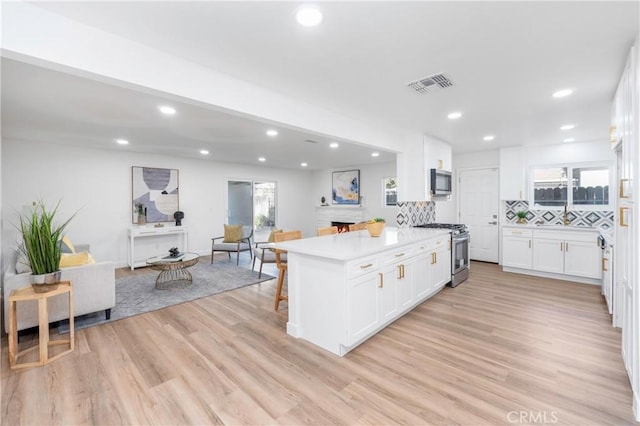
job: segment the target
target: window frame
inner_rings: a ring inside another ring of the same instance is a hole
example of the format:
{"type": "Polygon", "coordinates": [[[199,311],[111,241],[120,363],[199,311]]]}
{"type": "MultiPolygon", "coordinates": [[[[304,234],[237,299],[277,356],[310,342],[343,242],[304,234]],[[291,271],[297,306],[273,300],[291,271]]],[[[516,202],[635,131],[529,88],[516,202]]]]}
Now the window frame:
{"type": "Polygon", "coordinates": [[[572,176],[574,168],[606,168],[609,173],[608,185],[609,189],[609,195],[608,204],[597,205],[581,204],[573,204],[573,182],[571,178],[567,178],[567,208],[572,210],[593,211],[606,211],[614,209],[613,198],[616,193],[611,191],[614,189],[614,173],[612,161],[599,161],[597,162],[578,162],[550,163],[538,164],[529,166],[528,170],[527,191],[529,203],[529,210],[538,211],[548,210],[555,211],[563,210],[565,206],[535,206],[534,183],[535,169],[552,168],[567,168],[567,176],[572,176]]]}
{"type": "Polygon", "coordinates": [[[385,208],[393,208],[397,207],[397,190],[398,186],[397,181],[398,180],[397,176],[386,176],[382,178],[382,207],[385,208]],[[395,179],[396,183],[396,204],[391,205],[387,204],[386,193],[386,181],[389,179],[395,179]]]}

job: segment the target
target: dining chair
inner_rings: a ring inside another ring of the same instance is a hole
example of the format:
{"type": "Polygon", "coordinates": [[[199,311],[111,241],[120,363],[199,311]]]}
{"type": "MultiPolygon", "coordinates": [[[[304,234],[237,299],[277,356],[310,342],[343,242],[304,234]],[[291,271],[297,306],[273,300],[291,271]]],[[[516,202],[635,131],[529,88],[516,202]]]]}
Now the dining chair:
{"type": "Polygon", "coordinates": [[[317,236],[321,236],[328,235],[338,234],[338,227],[336,226],[328,226],[330,227],[325,227],[317,228],[317,236]]]}
{"type": "MultiPolygon", "coordinates": [[[[274,310],[278,310],[280,300],[288,300],[288,295],[282,295],[282,290],[285,273],[287,273],[288,266],[285,256],[286,250],[279,249],[275,248],[274,250],[275,254],[277,267],[279,271],[275,299],[274,310]]],[[[278,233],[273,236],[276,243],[281,242],[300,239],[302,238],[302,234],[300,230],[296,230],[292,231],[287,231],[278,233]]]]}
{"type": "Polygon", "coordinates": [[[348,225],[349,231],[350,232],[354,231],[365,230],[367,229],[367,225],[366,222],[359,222],[361,223],[350,224],[348,225]]]}

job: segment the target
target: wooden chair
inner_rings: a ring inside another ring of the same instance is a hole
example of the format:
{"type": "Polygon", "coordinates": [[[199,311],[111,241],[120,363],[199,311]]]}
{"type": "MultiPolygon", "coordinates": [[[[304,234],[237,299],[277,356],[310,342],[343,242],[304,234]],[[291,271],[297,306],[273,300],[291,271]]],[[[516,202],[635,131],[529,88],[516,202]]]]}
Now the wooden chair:
{"type": "Polygon", "coordinates": [[[339,233],[338,232],[338,227],[336,226],[328,226],[330,227],[325,227],[317,228],[317,236],[331,235],[339,233]]]}
{"type": "Polygon", "coordinates": [[[349,229],[349,232],[362,230],[366,230],[367,229],[367,225],[366,222],[362,222],[360,223],[350,224],[348,225],[349,229]]]}
{"type": "MultiPolygon", "coordinates": [[[[280,300],[288,300],[288,296],[282,294],[282,290],[285,274],[287,271],[287,262],[284,256],[287,251],[279,249],[274,249],[276,259],[276,263],[279,271],[275,299],[274,310],[278,310],[280,300]]],[[[274,235],[274,239],[276,243],[286,241],[301,239],[302,235],[301,231],[297,230],[293,231],[280,232],[274,235]]]]}

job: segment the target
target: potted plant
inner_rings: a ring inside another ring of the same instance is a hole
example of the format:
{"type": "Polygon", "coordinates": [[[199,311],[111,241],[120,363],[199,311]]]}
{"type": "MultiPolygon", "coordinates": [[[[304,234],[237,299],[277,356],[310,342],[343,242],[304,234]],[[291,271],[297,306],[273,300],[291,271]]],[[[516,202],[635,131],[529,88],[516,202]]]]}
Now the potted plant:
{"type": "Polygon", "coordinates": [[[35,205],[30,213],[20,215],[20,230],[22,234],[23,244],[21,248],[29,261],[32,272],[32,284],[51,284],[59,281],[60,277],[59,265],[61,256],[61,240],[65,229],[75,214],[61,224],[56,221],[56,216],[60,202],[50,211],[42,201],[35,205]]]}
{"type": "Polygon", "coordinates": [[[147,210],[144,204],[142,203],[137,203],[135,204],[135,208],[134,210],[137,215],[137,221],[138,225],[145,225],[146,223],[146,216],[147,210]]]}
{"type": "Polygon", "coordinates": [[[372,237],[376,237],[380,236],[384,228],[385,224],[385,219],[380,217],[375,217],[377,218],[372,219],[367,222],[367,229],[369,233],[372,237]]]}
{"type": "Polygon", "coordinates": [[[526,218],[527,214],[527,211],[519,211],[517,212],[516,213],[517,218],[518,216],[517,223],[520,224],[526,224],[527,222],[526,218]]]}

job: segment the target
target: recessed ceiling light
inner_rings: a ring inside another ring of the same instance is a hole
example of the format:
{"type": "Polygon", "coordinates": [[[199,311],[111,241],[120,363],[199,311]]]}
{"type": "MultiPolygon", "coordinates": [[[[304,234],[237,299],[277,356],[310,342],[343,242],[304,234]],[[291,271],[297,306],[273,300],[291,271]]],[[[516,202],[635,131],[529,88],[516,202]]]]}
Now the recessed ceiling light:
{"type": "Polygon", "coordinates": [[[308,163],[304,162],[303,161],[300,165],[303,167],[307,167],[308,165],[308,163]]]}
{"type": "Polygon", "coordinates": [[[319,25],[323,21],[323,16],[321,12],[317,7],[313,6],[306,5],[299,8],[296,13],[296,19],[299,24],[306,27],[311,27],[319,25]]]}
{"type": "Polygon", "coordinates": [[[266,160],[266,158],[264,157],[260,157],[259,156],[258,161],[263,162],[267,161],[266,160]]]}
{"type": "Polygon", "coordinates": [[[267,136],[274,137],[278,135],[278,131],[274,130],[275,129],[271,129],[266,131],[267,136]]]}
{"type": "Polygon", "coordinates": [[[491,141],[495,139],[495,136],[493,135],[486,135],[488,136],[484,136],[483,139],[485,141],[491,141]]]}
{"type": "Polygon", "coordinates": [[[129,143],[129,141],[125,139],[115,139],[115,142],[121,145],[128,145],[129,143]]]}
{"type": "Polygon", "coordinates": [[[567,138],[563,140],[565,141],[563,142],[574,142],[575,140],[575,138],[567,138]]]}
{"type": "Polygon", "coordinates": [[[575,126],[574,124],[568,124],[561,126],[560,130],[570,130],[576,127],[575,126]]]}
{"type": "Polygon", "coordinates": [[[172,115],[176,114],[176,109],[172,107],[168,106],[159,106],[158,108],[160,111],[161,112],[166,115],[172,115]]]}
{"type": "Polygon", "coordinates": [[[462,113],[460,112],[453,112],[447,115],[449,116],[446,116],[450,119],[457,119],[461,117],[462,115],[462,113]]]}
{"type": "Polygon", "coordinates": [[[378,152],[375,152],[371,153],[372,158],[373,157],[377,157],[380,156],[380,153],[378,152]]]}
{"type": "Polygon", "coordinates": [[[562,98],[570,95],[575,91],[572,89],[566,88],[568,89],[562,89],[557,91],[552,94],[552,97],[557,98],[562,98]]]}
{"type": "Polygon", "coordinates": [[[332,148],[336,148],[340,146],[339,145],[337,142],[333,142],[329,145],[331,149],[332,148]]]}
{"type": "Polygon", "coordinates": [[[199,151],[200,153],[200,154],[204,155],[208,155],[209,153],[209,151],[204,149],[203,149],[199,151]]]}

